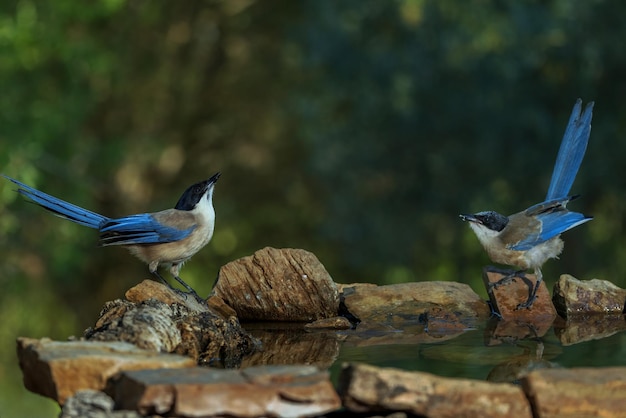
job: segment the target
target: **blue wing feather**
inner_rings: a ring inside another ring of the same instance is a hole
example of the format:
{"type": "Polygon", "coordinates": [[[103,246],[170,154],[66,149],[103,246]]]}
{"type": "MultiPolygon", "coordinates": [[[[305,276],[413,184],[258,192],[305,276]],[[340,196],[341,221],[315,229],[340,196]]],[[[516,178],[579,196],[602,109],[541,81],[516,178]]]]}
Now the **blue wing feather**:
{"type": "Polygon", "coordinates": [[[191,227],[183,230],[161,224],[150,214],[138,214],[121,218],[111,219],[104,223],[100,229],[101,235],[101,242],[103,246],[110,245],[152,244],[173,242],[181,240],[189,236],[195,227],[191,227]]]}
{"type": "Polygon", "coordinates": [[[562,198],[568,195],[579,169],[586,150],[591,129],[592,113],[594,102],[590,102],[586,107],[583,114],[581,115],[582,100],[578,99],[575,104],[565,131],[554,168],[549,188],[545,200],[547,201],[562,198]]]}
{"type": "Polygon", "coordinates": [[[510,249],[518,251],[525,251],[530,249],[559,235],[564,232],[592,219],[592,217],[588,217],[580,213],[567,211],[556,211],[542,214],[535,217],[541,222],[541,229],[538,233],[529,235],[527,238],[510,247],[510,249]]]}

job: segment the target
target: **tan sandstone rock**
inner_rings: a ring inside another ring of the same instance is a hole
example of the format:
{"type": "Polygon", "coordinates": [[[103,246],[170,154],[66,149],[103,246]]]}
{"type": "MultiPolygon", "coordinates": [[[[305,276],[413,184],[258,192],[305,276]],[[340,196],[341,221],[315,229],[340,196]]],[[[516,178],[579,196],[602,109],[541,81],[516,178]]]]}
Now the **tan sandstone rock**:
{"type": "Polygon", "coordinates": [[[218,280],[213,291],[213,296],[218,296],[236,311],[240,320],[263,321],[304,321],[308,322],[324,318],[334,317],[338,315],[339,297],[337,288],[329,274],[314,254],[301,249],[278,249],[267,247],[249,256],[228,263],[220,269],[218,280]]]}

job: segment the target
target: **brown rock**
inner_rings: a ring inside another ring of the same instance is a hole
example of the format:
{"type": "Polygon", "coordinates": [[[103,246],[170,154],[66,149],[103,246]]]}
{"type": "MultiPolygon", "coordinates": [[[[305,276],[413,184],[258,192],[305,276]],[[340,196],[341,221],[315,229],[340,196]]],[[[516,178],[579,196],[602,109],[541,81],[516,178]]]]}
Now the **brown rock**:
{"type": "Polygon", "coordinates": [[[173,289],[153,280],[148,279],[129,289],[125,294],[127,300],[136,304],[152,299],[158,300],[168,305],[177,304],[185,306],[189,311],[198,312],[202,312],[207,310],[207,306],[198,302],[194,296],[176,289],[173,289]]]}
{"type": "Polygon", "coordinates": [[[522,378],[522,385],[533,406],[536,416],[543,418],[556,417],[562,418],[571,417],[624,417],[626,413],[626,367],[613,367],[611,368],[584,368],[562,369],[550,369],[535,371],[522,378]]]}
{"type": "Polygon", "coordinates": [[[119,300],[106,302],[100,317],[96,323],[96,329],[88,329],[85,334],[88,340],[107,341],[123,341],[131,343],[141,348],[158,352],[173,352],[181,343],[181,334],[176,325],[173,309],[169,305],[154,299],[149,299],[143,303],[136,305],[126,301],[119,300]]]}
{"type": "Polygon", "coordinates": [[[498,384],[475,380],[443,378],[427,373],[417,372],[408,372],[391,368],[381,368],[360,364],[351,364],[343,367],[340,377],[340,392],[345,407],[354,412],[368,412],[384,410],[408,412],[419,416],[436,417],[478,417],[482,418],[501,417],[531,418],[532,415],[528,401],[519,387],[505,383],[498,384]]]}
{"type": "Polygon", "coordinates": [[[225,318],[207,306],[196,309],[201,305],[192,303],[191,308],[183,301],[179,303],[167,298],[168,293],[150,292],[151,295],[166,295],[165,300],[172,302],[170,305],[153,297],[148,298],[137,295],[137,291],[143,289],[152,289],[165,286],[154,281],[155,285],[145,286],[136,286],[132,298],[143,302],[132,303],[128,301],[118,300],[106,303],[94,328],[90,328],[85,331],[86,339],[94,341],[125,341],[142,348],[164,352],[173,352],[189,356],[201,363],[218,360],[223,365],[236,366],[243,356],[255,350],[258,342],[247,334],[235,316],[225,318]]]}
{"type": "Polygon", "coordinates": [[[63,405],[68,397],[73,396],[77,391],[86,389],[103,390],[109,378],[122,370],[165,368],[185,368],[195,366],[193,359],[175,355],[167,355],[141,349],[125,342],[97,342],[79,341],[61,342],[44,339],[19,338],[17,342],[18,359],[22,370],[25,387],[31,391],[53,399],[63,405]]]}
{"type": "Polygon", "coordinates": [[[365,289],[369,288],[373,289],[378,287],[378,285],[373,283],[361,283],[358,282],[354,283],[345,284],[341,283],[336,283],[336,285],[340,294],[344,294],[344,290],[349,292],[358,289],[365,289]]]}
{"type": "Polygon", "coordinates": [[[480,318],[487,318],[490,312],[487,305],[468,285],[454,282],[414,282],[381,286],[365,286],[343,287],[342,300],[348,312],[363,322],[385,324],[400,327],[409,322],[420,323],[420,315],[429,314],[436,318],[440,318],[444,315],[444,311],[457,314],[468,322],[466,326],[480,318]]]}
{"type": "Polygon", "coordinates": [[[500,284],[501,280],[509,276],[515,272],[508,270],[502,270],[491,267],[486,267],[483,271],[483,280],[487,289],[492,305],[504,320],[518,320],[526,322],[532,322],[539,318],[543,321],[552,321],[556,316],[556,311],[551,301],[549,293],[544,280],[540,285],[537,291],[535,300],[531,308],[519,308],[520,304],[526,302],[530,293],[536,284],[536,276],[532,274],[523,273],[523,277],[515,276],[506,283],[500,284]]]}
{"type": "Polygon", "coordinates": [[[178,374],[175,370],[149,371],[135,371],[123,373],[115,389],[116,406],[126,409],[135,409],[144,414],[169,414],[181,417],[212,416],[250,417],[265,416],[282,416],[289,417],[318,415],[340,408],[340,401],[330,382],[328,373],[311,366],[267,366],[249,368],[241,370],[228,370],[204,368],[194,368],[178,374]]]}
{"type": "Polygon", "coordinates": [[[266,247],[250,256],[239,259],[224,265],[220,270],[217,282],[212,294],[220,297],[237,312],[237,316],[242,320],[303,321],[307,322],[323,318],[338,316],[339,298],[337,288],[325,268],[312,253],[297,249],[277,249],[266,247]]]}
{"type": "Polygon", "coordinates": [[[113,399],[103,392],[91,390],[79,391],[67,400],[63,407],[59,418],[83,418],[87,417],[92,418],[143,418],[140,414],[134,411],[124,411],[114,410],[115,407],[113,399]]]}
{"type": "Polygon", "coordinates": [[[559,314],[563,317],[566,318],[576,315],[599,314],[623,314],[626,301],[626,290],[620,288],[608,281],[595,279],[583,281],[577,279],[570,275],[565,274],[561,275],[554,287],[553,294],[553,301],[559,314]]]}
{"type": "Polygon", "coordinates": [[[211,296],[207,299],[207,303],[210,308],[219,314],[224,318],[236,317],[237,315],[236,311],[226,304],[223,299],[217,296],[211,296]]]}

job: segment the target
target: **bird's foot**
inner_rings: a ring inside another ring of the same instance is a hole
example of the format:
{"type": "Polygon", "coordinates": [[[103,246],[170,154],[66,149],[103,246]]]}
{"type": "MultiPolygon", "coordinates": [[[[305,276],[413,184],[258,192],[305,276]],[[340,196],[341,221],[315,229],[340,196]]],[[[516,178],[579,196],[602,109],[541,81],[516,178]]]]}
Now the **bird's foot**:
{"type": "Polygon", "coordinates": [[[205,299],[198,295],[196,291],[179,277],[176,275],[172,276],[188,291],[186,292],[182,291],[174,287],[168,282],[156,271],[151,273],[156,277],[170,289],[180,295],[184,296],[185,298],[189,295],[193,296],[197,302],[203,305],[207,303],[205,299]]]}
{"type": "Polygon", "coordinates": [[[529,309],[531,308],[537,298],[536,299],[536,295],[532,295],[534,296],[529,297],[526,301],[517,305],[516,310],[529,309]]]}
{"type": "Polygon", "coordinates": [[[190,292],[185,292],[186,295],[190,295],[193,296],[196,300],[196,301],[202,305],[206,305],[207,304],[207,300],[203,298],[194,291],[190,292]]]}
{"type": "Polygon", "coordinates": [[[196,291],[179,277],[180,276],[174,275],[174,277],[181,285],[187,289],[187,292],[182,292],[186,295],[190,295],[193,296],[196,300],[198,302],[202,305],[207,303],[205,299],[198,295],[196,291]]]}
{"type": "Polygon", "coordinates": [[[518,310],[525,309],[530,309],[534,303],[537,298],[536,294],[537,294],[538,287],[540,286],[541,282],[541,280],[537,280],[536,284],[532,287],[529,293],[528,299],[524,302],[519,304],[516,309],[518,310]]]}
{"type": "Polygon", "coordinates": [[[497,317],[495,318],[502,319],[502,316],[495,307],[491,300],[487,300],[487,303],[490,309],[490,318],[497,317]]]}

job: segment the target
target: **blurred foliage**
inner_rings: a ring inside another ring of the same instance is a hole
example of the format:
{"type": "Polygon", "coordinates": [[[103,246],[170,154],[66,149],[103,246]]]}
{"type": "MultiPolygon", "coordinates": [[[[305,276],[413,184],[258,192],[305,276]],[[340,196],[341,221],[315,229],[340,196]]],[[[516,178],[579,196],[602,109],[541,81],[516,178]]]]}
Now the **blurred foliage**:
{"type": "MultiPolygon", "coordinates": [[[[0,172],[84,207],[111,216],[171,208],[187,185],[222,170],[215,197],[218,220],[214,241],[182,269],[182,277],[204,295],[209,292],[220,265],[266,246],[305,248],[315,253],[338,282],[362,281],[384,283],[419,280],[454,280],[468,282],[481,295],[480,272],[489,259],[457,213],[491,209],[511,214],[543,199],[566,121],[577,96],[596,103],[591,142],[573,191],[584,195],[571,208],[596,216],[594,221],[565,235],[566,249],[560,261],[547,262],[544,272],[549,284],[563,271],[581,278],[599,277],[626,286],[624,227],[626,177],[619,174],[626,143],[618,139],[626,133],[625,81],[626,59],[619,39],[626,37],[626,28],[621,22],[626,3],[598,0],[582,3],[570,0],[532,1],[373,0],[329,1],[250,0],[166,2],[138,0],[96,0],[87,6],[74,0],[19,0],[0,4],[0,172]]],[[[103,301],[123,296],[123,291],[147,276],[147,268],[118,248],[98,249],[96,232],[55,218],[18,198],[7,181],[0,188],[0,248],[2,253],[0,313],[4,319],[0,349],[0,400],[3,416],[26,416],[42,407],[22,390],[14,354],[16,336],[66,338],[92,324],[103,301]]]]}

